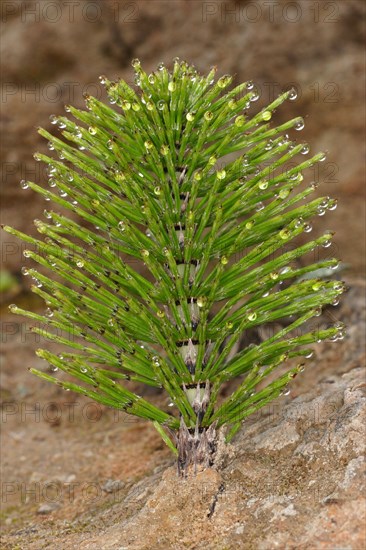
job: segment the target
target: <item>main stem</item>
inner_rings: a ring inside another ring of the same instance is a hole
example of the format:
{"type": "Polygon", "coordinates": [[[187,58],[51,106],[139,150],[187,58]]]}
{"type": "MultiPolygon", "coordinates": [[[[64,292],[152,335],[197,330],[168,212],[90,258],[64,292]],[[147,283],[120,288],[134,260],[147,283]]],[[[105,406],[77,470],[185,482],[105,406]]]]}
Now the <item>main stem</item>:
{"type": "MultiPolygon", "coordinates": [[[[189,468],[193,467],[195,474],[198,467],[203,469],[213,466],[218,446],[218,434],[216,428],[216,423],[206,427],[201,426],[202,422],[210,400],[211,384],[208,380],[204,382],[197,382],[187,385],[183,384],[183,388],[192,407],[196,414],[196,424],[194,428],[187,428],[184,419],[180,416],[180,427],[176,439],[176,444],[178,452],[178,475],[187,476],[189,468]]],[[[195,374],[198,342],[192,337],[187,340],[175,343],[180,349],[181,355],[193,379],[195,374]]],[[[185,222],[179,221],[175,226],[182,255],[181,259],[175,258],[179,273],[183,278],[185,267],[184,258],[185,236],[185,222]]],[[[200,319],[200,313],[196,303],[198,297],[187,296],[187,301],[190,305],[191,313],[190,321],[192,330],[196,332],[200,319]]],[[[198,260],[192,259],[190,265],[189,287],[193,285],[195,269],[198,264],[198,260]]],[[[186,209],[190,193],[184,193],[180,195],[183,200],[181,208],[181,215],[186,209]]],[[[183,184],[186,168],[182,172],[177,174],[179,185],[183,184]]],[[[185,317],[182,310],[182,320],[185,317]]]]}
{"type": "Polygon", "coordinates": [[[187,428],[182,415],[180,419],[180,426],[177,437],[178,463],[178,475],[186,476],[190,468],[193,467],[194,473],[197,473],[197,468],[203,469],[213,466],[218,448],[218,434],[215,423],[207,427],[202,427],[201,423],[208,405],[210,397],[210,384],[207,380],[204,389],[199,383],[188,387],[184,386],[184,389],[190,402],[197,416],[195,428],[187,428]]]}

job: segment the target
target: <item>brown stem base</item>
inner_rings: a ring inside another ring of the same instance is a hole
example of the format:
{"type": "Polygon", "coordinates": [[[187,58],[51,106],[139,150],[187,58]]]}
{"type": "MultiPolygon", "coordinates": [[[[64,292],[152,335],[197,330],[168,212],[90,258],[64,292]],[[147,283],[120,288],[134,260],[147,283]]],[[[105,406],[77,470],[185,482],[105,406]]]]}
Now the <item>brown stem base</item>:
{"type": "Polygon", "coordinates": [[[177,437],[178,463],[178,476],[186,477],[189,470],[193,469],[195,475],[198,469],[202,470],[214,466],[217,458],[218,450],[221,449],[219,433],[216,429],[216,424],[213,424],[207,428],[202,428],[196,427],[194,431],[188,429],[182,417],[181,422],[177,437]]]}

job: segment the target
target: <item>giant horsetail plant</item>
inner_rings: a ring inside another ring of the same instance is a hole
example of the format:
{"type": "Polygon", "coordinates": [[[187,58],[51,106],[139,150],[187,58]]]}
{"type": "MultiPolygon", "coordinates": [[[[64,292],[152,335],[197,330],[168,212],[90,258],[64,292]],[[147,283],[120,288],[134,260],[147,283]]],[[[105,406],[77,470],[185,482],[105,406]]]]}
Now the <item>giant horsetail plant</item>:
{"type": "Polygon", "coordinates": [[[136,88],[121,80],[112,82],[101,76],[113,108],[94,97],[86,96],[87,111],[68,106],[66,110],[74,119],[52,116],[66,141],[39,129],[58,159],[40,153],[34,158],[47,164],[50,190],[31,182],[21,182],[57,206],[44,212],[46,221],[34,220],[45,240],[38,240],[7,226],[5,230],[32,246],[23,253],[43,267],[22,269],[36,281],[32,289],[48,306],[44,315],[10,306],[12,312],[27,316],[38,323],[32,330],[70,349],[61,355],[42,349],[36,352],[56,371],[63,371],[67,376],[31,369],[34,374],[67,390],[73,390],[103,404],[152,421],[164,441],[178,457],[178,471],[185,476],[190,466],[214,466],[220,441],[230,441],[245,418],[288,390],[287,385],[303,368],[303,360],[312,352],[308,345],[327,339],[333,341],[342,337],[343,325],[309,327],[309,320],[320,313],[322,306],[336,303],[345,286],[342,282],[311,277],[315,271],[337,267],[337,259],[313,260],[304,268],[296,260],[319,247],[328,247],[333,234],[329,231],[311,241],[296,238],[311,229],[310,219],[336,207],[336,201],[326,197],[308,199],[317,185],[302,186],[303,171],[326,158],[322,152],[306,160],[299,155],[309,153],[307,144],[293,142],[285,132],[303,129],[304,121],[299,117],[271,128],[271,115],[283,102],[294,98],[294,91],[285,92],[255,115],[248,115],[259,94],[250,81],[226,91],[233,79],[229,74],[215,80],[215,68],[204,77],[185,62],[175,61],[171,72],[161,64],[156,72],[147,75],[138,60],[133,60],[136,88]],[[161,409],[133,391],[138,383],[166,390],[173,408],[161,409]],[[265,324],[277,328],[263,341],[232,353],[242,333],[265,324]],[[223,385],[236,379],[232,395],[225,399],[219,395],[223,385]]]}

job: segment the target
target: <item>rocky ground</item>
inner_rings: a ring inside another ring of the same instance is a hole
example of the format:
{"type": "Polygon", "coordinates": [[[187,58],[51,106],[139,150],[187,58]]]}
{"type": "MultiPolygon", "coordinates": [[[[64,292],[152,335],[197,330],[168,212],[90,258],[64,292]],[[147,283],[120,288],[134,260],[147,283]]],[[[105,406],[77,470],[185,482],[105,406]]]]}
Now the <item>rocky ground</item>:
{"type": "MultiPolygon", "coordinates": [[[[344,342],[320,344],[306,371],[293,382],[291,394],[245,422],[220,473],[208,470],[186,480],[177,479],[174,460],[153,428],[46,384],[26,373],[29,366],[44,366],[33,352],[40,345],[25,325],[7,314],[7,305],[12,302],[29,308],[41,306],[27,291],[28,281],[19,274],[24,261],[20,244],[7,235],[2,244],[1,288],[6,290],[2,299],[1,397],[2,403],[2,548],[11,550],[52,548],[56,550],[81,549],[219,549],[342,549],[363,550],[365,546],[365,468],[363,460],[365,400],[364,346],[365,324],[365,232],[363,136],[364,130],[364,2],[357,0],[274,2],[241,0],[204,2],[197,0],[117,2],[113,0],[76,2],[71,16],[70,2],[60,2],[60,13],[46,7],[57,2],[14,1],[1,3],[3,25],[1,45],[2,115],[2,222],[34,234],[33,218],[41,217],[45,204],[38,196],[20,189],[19,179],[47,180],[32,156],[35,151],[48,151],[36,132],[37,125],[51,129],[48,115],[63,113],[64,104],[83,105],[82,92],[100,95],[99,74],[131,80],[130,59],[139,57],[148,71],[178,55],[195,64],[202,72],[217,64],[220,73],[234,73],[236,82],[253,79],[262,93],[258,108],[286,88],[295,85],[300,93],[297,101],[283,105],[277,116],[282,121],[291,116],[304,115],[306,126],[299,138],[310,142],[312,152],[328,150],[327,161],[305,181],[320,180],[318,193],[339,198],[338,210],[318,220],[314,231],[336,229],[335,245],[326,252],[341,258],[348,267],[345,277],[350,288],[340,307],[332,309],[331,315],[349,325],[344,342]]],[[[160,405],[167,406],[164,396],[151,395],[160,405]]]]}

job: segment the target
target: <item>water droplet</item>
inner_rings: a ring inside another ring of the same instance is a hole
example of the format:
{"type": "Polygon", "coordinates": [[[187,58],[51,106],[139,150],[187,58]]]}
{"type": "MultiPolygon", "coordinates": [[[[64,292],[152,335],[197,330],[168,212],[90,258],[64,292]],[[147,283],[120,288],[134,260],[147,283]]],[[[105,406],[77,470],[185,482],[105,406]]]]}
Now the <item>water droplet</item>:
{"type": "Polygon", "coordinates": [[[83,373],[87,373],[88,371],[89,370],[85,367],[80,367],[80,372],[83,373]]]}
{"type": "Polygon", "coordinates": [[[55,149],[55,146],[54,145],[50,140],[47,144],[48,149],[51,150],[51,151],[55,149]]]}
{"type": "Polygon", "coordinates": [[[312,225],[309,223],[305,223],[303,227],[304,227],[304,232],[308,233],[312,231],[312,225]]]}
{"type": "Polygon", "coordinates": [[[131,103],[129,101],[125,100],[124,99],[121,103],[121,106],[124,111],[127,111],[131,109],[131,103]]]}
{"type": "Polygon", "coordinates": [[[225,327],[225,328],[229,330],[233,328],[233,323],[231,321],[227,321],[225,327]]]}
{"type": "Polygon", "coordinates": [[[295,228],[300,228],[303,224],[303,220],[301,217],[297,219],[295,223],[295,228]]]}
{"type": "Polygon", "coordinates": [[[344,283],[340,281],[336,281],[333,286],[334,290],[341,292],[343,292],[345,289],[344,283]]]}
{"type": "Polygon", "coordinates": [[[338,305],[340,300],[338,299],[340,298],[335,298],[331,301],[331,305],[336,306],[338,305]]]}
{"type": "Polygon", "coordinates": [[[160,149],[160,151],[161,155],[165,156],[169,154],[169,147],[166,145],[162,145],[160,149]]]}
{"type": "Polygon", "coordinates": [[[152,149],[153,148],[153,144],[150,140],[146,140],[144,143],[145,148],[148,150],[152,149]]]}
{"type": "Polygon", "coordinates": [[[96,135],[97,133],[97,128],[93,126],[91,126],[88,128],[88,132],[92,135],[96,135]]]}
{"type": "Polygon", "coordinates": [[[217,85],[222,89],[228,86],[232,81],[232,76],[227,74],[227,75],[222,76],[217,82],[217,85]]]}
{"type": "Polygon", "coordinates": [[[279,276],[279,273],[277,272],[271,272],[270,274],[270,278],[273,280],[277,280],[279,276]]]}
{"type": "Polygon", "coordinates": [[[131,62],[132,67],[135,69],[139,69],[141,67],[141,63],[139,59],[138,58],[134,58],[131,62]]]}
{"type": "Polygon", "coordinates": [[[246,87],[248,90],[252,90],[254,88],[254,84],[253,81],[248,81],[246,85],[246,87]]]}
{"type": "Polygon", "coordinates": [[[307,144],[301,149],[300,153],[301,151],[301,154],[305,155],[309,153],[310,149],[310,148],[307,144]]]}
{"type": "Polygon", "coordinates": [[[29,272],[27,268],[23,266],[21,269],[21,273],[25,276],[29,275],[29,272]]]}
{"type": "Polygon", "coordinates": [[[280,238],[284,240],[288,239],[290,236],[290,231],[286,229],[284,229],[279,232],[279,234],[280,238]]]}
{"type": "Polygon", "coordinates": [[[284,396],[288,396],[291,392],[291,390],[289,389],[287,389],[283,391],[282,395],[284,396]]]}
{"type": "Polygon", "coordinates": [[[264,190],[268,188],[268,181],[260,181],[258,185],[259,189],[264,190]]]}
{"type": "Polygon", "coordinates": [[[139,103],[135,102],[132,105],[132,107],[133,111],[137,112],[140,111],[141,107],[139,103]]]}
{"type": "Polygon", "coordinates": [[[168,89],[170,92],[174,92],[176,90],[176,86],[175,82],[171,81],[168,84],[168,89]]]}
{"type": "Polygon", "coordinates": [[[47,308],[45,312],[45,315],[50,318],[53,317],[54,313],[52,309],[48,308],[47,308]]]}
{"type": "Polygon", "coordinates": [[[118,224],[118,227],[121,232],[124,232],[126,228],[125,223],[122,221],[121,220],[118,224]]]}
{"type": "Polygon", "coordinates": [[[254,322],[257,318],[257,314],[254,312],[248,312],[247,315],[247,319],[252,322],[253,320],[254,322]]]}
{"type": "Polygon", "coordinates": [[[245,225],[246,229],[248,229],[248,230],[252,228],[254,224],[254,222],[252,221],[248,221],[245,225]]]}
{"type": "Polygon", "coordinates": [[[155,85],[156,78],[155,80],[155,75],[151,73],[150,75],[149,73],[148,79],[149,83],[153,85],[154,83],[155,85]]]}
{"type": "Polygon", "coordinates": [[[301,118],[302,119],[297,119],[299,120],[295,123],[294,128],[296,131],[300,131],[304,128],[305,124],[304,120],[301,118]]]}
{"type": "Polygon", "coordinates": [[[144,248],[141,252],[142,256],[146,258],[149,256],[149,251],[145,249],[144,248]]]}
{"type": "Polygon", "coordinates": [[[269,151],[270,150],[273,148],[273,140],[270,139],[266,144],[265,146],[265,150],[269,151]]]}
{"type": "Polygon", "coordinates": [[[161,194],[161,188],[158,186],[157,185],[154,189],[154,193],[156,196],[160,196],[161,194]]]}
{"type": "Polygon", "coordinates": [[[80,259],[76,261],[76,263],[77,267],[82,268],[84,267],[84,261],[80,259]]]}
{"type": "Polygon", "coordinates": [[[23,179],[23,180],[20,181],[20,185],[23,190],[25,190],[29,188],[29,185],[27,181],[23,179]]]}
{"type": "Polygon", "coordinates": [[[211,111],[207,111],[204,113],[204,117],[206,121],[208,121],[212,120],[213,116],[213,113],[211,111]]]}
{"type": "Polygon", "coordinates": [[[220,170],[216,172],[216,175],[217,179],[221,180],[225,179],[226,175],[226,171],[224,170],[220,170]]]}
{"type": "Polygon", "coordinates": [[[305,358],[309,359],[313,357],[314,356],[314,352],[315,351],[311,350],[305,355],[305,358]]]}
{"type": "Polygon", "coordinates": [[[264,209],[264,205],[263,202],[258,202],[260,203],[257,203],[255,210],[258,212],[264,209]]]}
{"type": "Polygon", "coordinates": [[[200,297],[198,298],[197,299],[197,305],[199,308],[203,308],[205,305],[207,301],[207,298],[205,297],[200,297]]]}
{"type": "Polygon", "coordinates": [[[56,372],[58,371],[58,367],[54,365],[51,365],[50,363],[49,368],[52,372],[56,372]]]}
{"type": "Polygon", "coordinates": [[[18,311],[18,307],[14,304],[11,304],[7,307],[9,307],[9,309],[12,313],[16,313],[18,311]]]}
{"type": "Polygon", "coordinates": [[[294,88],[292,88],[289,92],[288,99],[291,101],[293,101],[297,99],[298,95],[297,90],[294,88]]]}
{"type": "Polygon", "coordinates": [[[272,113],[269,111],[265,111],[262,113],[262,117],[264,121],[269,121],[272,117],[272,113]]]}
{"type": "Polygon", "coordinates": [[[101,75],[98,77],[101,84],[103,85],[105,84],[107,80],[106,76],[102,75],[101,75]]]}
{"type": "Polygon", "coordinates": [[[160,62],[157,67],[157,68],[159,71],[163,71],[165,67],[164,63],[162,62],[160,62]]]}
{"type": "Polygon", "coordinates": [[[165,312],[162,310],[158,310],[157,312],[157,316],[160,318],[164,318],[165,316],[165,312]]]}
{"type": "Polygon", "coordinates": [[[320,162],[324,162],[326,159],[326,154],[324,153],[320,153],[319,158],[318,156],[318,161],[320,162]]]}
{"type": "Polygon", "coordinates": [[[188,112],[186,115],[186,117],[187,121],[192,122],[194,119],[194,113],[192,112],[188,112]]]}
{"type": "Polygon", "coordinates": [[[289,189],[281,189],[279,192],[279,198],[283,199],[287,198],[290,192],[289,189]]]}
{"type": "Polygon", "coordinates": [[[23,251],[23,256],[27,258],[30,258],[32,256],[32,252],[29,250],[27,249],[23,251]]]}
{"type": "Polygon", "coordinates": [[[63,198],[68,196],[68,193],[64,190],[60,190],[59,194],[61,198],[62,197],[63,198]]]}
{"type": "Polygon", "coordinates": [[[228,258],[226,256],[222,256],[220,260],[221,264],[223,265],[227,265],[228,263],[228,258]]]}
{"type": "Polygon", "coordinates": [[[52,218],[52,214],[48,211],[45,209],[44,211],[44,215],[47,219],[51,219],[52,218]]]}
{"type": "Polygon", "coordinates": [[[243,126],[245,122],[245,119],[244,115],[239,115],[239,116],[235,118],[235,122],[234,122],[237,127],[239,127],[243,126]]]}
{"type": "Polygon", "coordinates": [[[325,240],[324,242],[323,240],[322,246],[323,248],[327,248],[331,246],[332,245],[332,241],[330,240],[325,240]]]}
{"type": "Polygon", "coordinates": [[[157,107],[159,110],[163,110],[166,104],[164,100],[159,100],[157,103],[157,107]]]}
{"type": "Polygon", "coordinates": [[[331,211],[335,210],[337,207],[337,203],[338,203],[337,199],[333,199],[329,201],[328,209],[331,211]]]}
{"type": "Polygon", "coordinates": [[[323,286],[323,283],[319,281],[315,283],[312,286],[312,290],[316,292],[320,290],[323,286]]]}
{"type": "Polygon", "coordinates": [[[250,97],[250,102],[255,102],[259,99],[260,95],[259,91],[257,89],[253,89],[253,90],[250,97]]]}
{"type": "Polygon", "coordinates": [[[323,216],[325,214],[326,210],[325,208],[320,205],[317,208],[317,213],[319,216],[323,216]]]}

